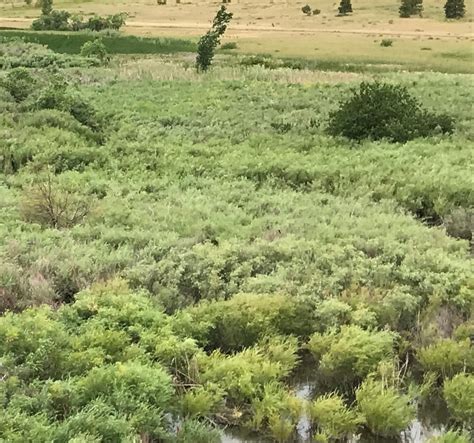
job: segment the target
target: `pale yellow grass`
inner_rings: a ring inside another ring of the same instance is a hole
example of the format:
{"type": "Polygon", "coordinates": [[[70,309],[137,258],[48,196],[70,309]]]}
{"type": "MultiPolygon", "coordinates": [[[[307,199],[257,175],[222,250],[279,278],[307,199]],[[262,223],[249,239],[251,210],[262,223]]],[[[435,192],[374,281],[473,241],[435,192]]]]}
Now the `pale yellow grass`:
{"type": "MultiPolygon", "coordinates": [[[[234,0],[227,6],[235,15],[226,37],[227,41],[232,40],[238,43],[238,51],[246,53],[269,53],[273,55],[303,57],[339,62],[382,63],[400,65],[431,66],[435,69],[459,68],[463,72],[473,70],[473,45],[474,37],[472,24],[473,2],[467,1],[467,13],[465,19],[458,21],[446,21],[443,17],[443,5],[446,0],[424,0],[425,9],[424,18],[402,19],[398,17],[399,0],[353,0],[354,14],[346,17],[336,17],[338,1],[328,0],[283,1],[279,0],[254,1],[234,0]],[[307,17],[302,13],[301,8],[306,3],[322,11],[320,15],[307,17]],[[394,40],[393,47],[383,48],[378,44],[383,37],[394,40]]],[[[178,5],[175,0],[168,0],[168,5],[158,6],[155,0],[107,0],[98,2],[55,0],[56,7],[84,14],[107,14],[124,11],[130,14],[125,33],[148,36],[173,36],[194,38],[202,34],[208,27],[220,3],[202,0],[184,0],[178,5]]],[[[4,1],[0,5],[0,15],[7,18],[0,19],[0,26],[28,27],[32,17],[38,16],[39,10],[24,5],[20,0],[4,1]]]]}

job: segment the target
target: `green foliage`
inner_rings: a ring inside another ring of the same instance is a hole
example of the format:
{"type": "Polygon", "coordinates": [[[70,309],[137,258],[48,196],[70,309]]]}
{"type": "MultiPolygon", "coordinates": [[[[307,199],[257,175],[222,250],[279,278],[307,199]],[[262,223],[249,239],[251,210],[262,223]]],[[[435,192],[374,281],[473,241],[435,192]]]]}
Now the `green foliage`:
{"type": "MultiPolygon", "coordinates": [[[[54,56],[59,60],[81,60],[84,66],[90,65],[90,60],[86,65],[83,59],[66,57],[59,54],[79,54],[82,46],[88,41],[92,41],[97,38],[93,33],[87,32],[56,33],[36,31],[10,30],[0,30],[0,39],[7,41],[0,45],[0,52],[7,45],[20,39],[27,44],[44,45],[50,49],[48,58],[52,57],[51,51],[55,52],[54,56]]],[[[110,54],[166,54],[180,52],[192,52],[196,50],[196,44],[190,40],[179,39],[175,38],[157,38],[141,37],[129,35],[113,34],[106,34],[101,36],[103,42],[110,54]]],[[[36,62],[38,55],[30,54],[30,50],[24,52],[32,59],[30,63],[36,62]]],[[[0,66],[6,66],[6,64],[0,57],[0,66]]],[[[77,26],[74,21],[73,20],[71,26],[77,26]]],[[[45,63],[41,58],[40,62],[45,63]]],[[[43,67],[41,65],[33,67],[43,67]]]]}
{"type": "Polygon", "coordinates": [[[382,39],[380,43],[380,46],[385,47],[391,47],[393,44],[393,40],[389,39],[382,39]]]}
{"type": "Polygon", "coordinates": [[[351,1],[352,0],[341,0],[339,7],[338,6],[339,15],[346,15],[353,12],[351,1]]]}
{"type": "Polygon", "coordinates": [[[76,15],[72,16],[68,11],[62,10],[54,10],[52,0],[43,0],[41,4],[42,13],[39,18],[33,21],[31,27],[35,31],[73,31],[88,30],[97,32],[107,29],[118,30],[125,25],[127,13],[120,13],[103,17],[96,15],[89,18],[85,23],[80,16],[76,15]]]}
{"type": "MultiPolygon", "coordinates": [[[[438,373],[451,371],[436,345],[440,331],[460,345],[471,336],[471,315],[474,304],[468,241],[447,236],[448,219],[473,205],[470,160],[472,87],[467,76],[397,72],[387,74],[392,82],[411,87],[421,102],[457,118],[457,131],[449,140],[439,135],[401,147],[384,141],[365,141],[357,151],[325,133],[322,127],[334,105],[350,91],[346,79],[326,72],[318,83],[305,81],[321,74],[298,68],[315,68],[312,63],[263,57],[275,70],[257,64],[221,66],[203,78],[170,58],[127,58],[103,68],[85,57],[56,54],[32,44],[9,41],[0,78],[6,79],[13,62],[33,67],[34,91],[18,103],[3,87],[0,92],[0,162],[3,180],[0,186],[0,386],[0,440],[16,442],[181,441],[219,441],[218,433],[208,422],[256,428],[256,440],[293,440],[307,387],[294,393],[290,384],[307,374],[317,381],[317,418],[320,440],[362,428],[364,419],[379,434],[396,434],[406,422],[404,411],[409,399],[399,393],[398,386],[421,395],[436,388],[437,375],[423,374],[424,385],[416,386],[411,374],[419,375],[417,343],[433,343],[431,363],[438,373]],[[25,218],[21,203],[32,196],[48,169],[59,200],[94,202],[87,216],[61,230],[25,218]],[[362,389],[356,409],[336,394],[321,396],[335,389],[353,400],[358,384],[372,371],[385,384],[362,389]],[[320,368],[319,372],[303,344],[309,339],[320,368]],[[79,59],[84,67],[51,74],[79,59]],[[57,60],[60,69],[42,70],[57,60]]],[[[35,36],[66,52],[77,52],[93,35],[39,33],[35,36]]],[[[104,35],[105,47],[128,51],[161,49],[149,40],[104,35]]],[[[455,361],[458,345],[446,348],[455,361]]]]}
{"type": "Polygon", "coordinates": [[[300,336],[309,335],[313,330],[313,323],[316,319],[312,304],[306,300],[300,300],[280,295],[250,294],[237,294],[229,300],[203,303],[195,307],[189,308],[178,314],[177,333],[183,331],[197,338],[202,344],[213,349],[218,348],[226,352],[239,350],[254,345],[259,341],[271,335],[283,335],[292,334],[300,336]]]}
{"type": "Polygon", "coordinates": [[[214,56],[215,50],[220,43],[220,39],[224,34],[230,21],[231,21],[233,14],[227,11],[225,6],[223,4],[215,16],[211,29],[206,34],[201,37],[198,43],[196,62],[196,67],[198,71],[207,71],[211,65],[214,56]]]}
{"type": "Polygon", "coordinates": [[[268,428],[270,434],[278,441],[287,441],[289,437],[294,431],[302,410],[302,405],[300,400],[288,392],[279,384],[274,381],[264,385],[261,394],[259,394],[251,401],[251,419],[249,425],[252,429],[259,431],[268,428]]]}
{"type": "Polygon", "coordinates": [[[65,55],[56,53],[44,46],[36,43],[27,43],[19,38],[14,38],[0,44],[0,69],[17,68],[21,67],[26,68],[45,68],[53,65],[59,68],[72,67],[82,67],[95,66],[99,64],[98,59],[87,59],[83,57],[65,55]]]}
{"type": "Polygon", "coordinates": [[[465,425],[469,429],[474,430],[474,375],[471,373],[461,373],[456,375],[451,379],[445,381],[443,391],[444,396],[449,410],[455,420],[465,425]]]}
{"type": "Polygon", "coordinates": [[[198,386],[188,391],[183,395],[182,404],[183,415],[193,417],[202,417],[211,416],[218,408],[224,397],[224,391],[216,385],[209,384],[204,386],[198,386]]]}
{"type": "Polygon", "coordinates": [[[427,443],[470,443],[470,436],[467,431],[463,432],[460,431],[450,430],[440,436],[430,438],[427,443]]]}
{"type": "Polygon", "coordinates": [[[44,181],[40,181],[30,188],[26,190],[22,201],[20,210],[23,217],[28,223],[36,223],[45,227],[49,227],[58,229],[71,227],[81,222],[89,214],[91,207],[90,201],[86,198],[80,196],[68,190],[61,189],[61,185],[56,182],[49,174],[44,181]]]}
{"type": "Polygon", "coordinates": [[[415,416],[415,409],[407,396],[399,394],[395,388],[390,386],[386,386],[381,382],[368,379],[357,389],[356,394],[357,404],[359,409],[365,420],[366,425],[373,434],[381,436],[398,436],[402,431],[406,429],[415,416]]]}
{"type": "Polygon", "coordinates": [[[351,384],[357,383],[370,373],[376,370],[379,364],[384,361],[390,361],[394,355],[393,350],[395,335],[387,331],[367,331],[357,326],[343,326],[339,332],[330,331],[324,334],[316,333],[309,340],[307,347],[319,362],[319,369],[324,376],[338,385],[351,384]]]}
{"type": "Polygon", "coordinates": [[[196,420],[185,420],[182,426],[180,426],[175,439],[176,443],[221,443],[221,436],[219,431],[203,423],[196,420]]]}
{"type": "Polygon", "coordinates": [[[464,0],[447,0],[444,6],[445,13],[445,17],[448,19],[459,19],[465,16],[465,4],[464,0]]]}
{"type": "Polygon", "coordinates": [[[474,356],[471,351],[470,339],[467,338],[459,342],[448,339],[443,339],[433,344],[419,350],[417,354],[417,358],[425,372],[432,372],[437,374],[439,378],[443,379],[450,378],[462,371],[468,370],[474,370],[474,356]]]}
{"type": "Polygon", "coordinates": [[[5,80],[0,83],[0,87],[1,86],[6,89],[9,94],[18,102],[24,101],[35,89],[35,80],[27,69],[23,68],[17,68],[9,71],[7,75],[5,80]]]}
{"type": "Polygon", "coordinates": [[[311,7],[310,6],[306,4],[306,5],[302,7],[302,12],[306,15],[311,15],[312,11],[311,7]]]}
{"type": "Polygon", "coordinates": [[[44,16],[50,15],[53,10],[53,0],[40,0],[40,3],[42,15],[46,15],[44,16]]]}
{"type": "Polygon", "coordinates": [[[332,439],[341,439],[348,438],[353,434],[355,434],[358,428],[363,421],[356,411],[351,410],[345,405],[342,397],[334,393],[325,395],[319,397],[310,404],[310,415],[312,420],[317,426],[318,432],[332,439]]]}
{"type": "Polygon", "coordinates": [[[340,105],[339,109],[331,114],[328,130],[331,135],[341,135],[354,140],[370,139],[374,140],[387,139],[394,142],[406,142],[418,137],[426,137],[434,134],[438,131],[442,133],[452,133],[454,129],[454,119],[445,115],[436,115],[423,109],[416,98],[411,95],[405,87],[376,82],[368,83],[363,82],[358,90],[353,90],[351,97],[340,105]]]}
{"type": "Polygon", "coordinates": [[[109,59],[109,55],[105,46],[101,38],[95,40],[86,42],[81,48],[81,55],[85,57],[94,57],[98,59],[103,63],[106,63],[109,59]]]}
{"type": "Polygon", "coordinates": [[[403,18],[407,18],[413,15],[417,15],[421,17],[423,12],[423,0],[402,0],[401,5],[399,9],[399,16],[403,18]]]}

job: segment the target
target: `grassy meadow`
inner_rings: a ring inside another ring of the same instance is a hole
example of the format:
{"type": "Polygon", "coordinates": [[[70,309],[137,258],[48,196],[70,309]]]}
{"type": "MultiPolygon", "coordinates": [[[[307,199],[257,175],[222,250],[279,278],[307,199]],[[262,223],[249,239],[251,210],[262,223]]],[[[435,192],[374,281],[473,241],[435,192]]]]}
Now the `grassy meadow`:
{"type": "MultiPolygon", "coordinates": [[[[235,30],[224,41],[237,41],[237,49],[220,49],[209,72],[195,71],[195,37],[192,33],[155,28],[131,37],[133,23],[123,33],[103,33],[103,40],[110,57],[100,60],[81,55],[81,46],[95,34],[0,30],[0,413],[0,442],[118,442],[130,443],[297,442],[361,441],[395,443],[411,438],[432,443],[468,443],[474,431],[474,280],[472,271],[474,96],[468,17],[459,23],[441,23],[438,1],[426,1],[426,22],[433,34],[414,40],[402,28],[392,47],[380,47],[380,36],[324,32],[293,37],[306,17],[281,17],[291,32],[235,30]],[[363,82],[377,81],[403,86],[428,109],[454,118],[453,134],[435,133],[400,144],[382,140],[353,141],[327,133],[332,113],[363,82]],[[463,38],[440,35],[451,25],[463,38]],[[335,43],[353,41],[353,50],[335,43]]],[[[194,9],[195,5],[57,2],[57,7],[104,13],[135,9],[129,23],[152,22],[155,7],[161,11],[194,9]]],[[[342,18],[345,26],[360,27],[369,16],[380,26],[397,10],[383,2],[371,8],[368,1],[358,5],[361,15],[342,18]]],[[[38,10],[18,3],[1,5],[0,16],[27,18],[38,10]]],[[[213,15],[216,5],[200,4],[195,31],[213,15]]],[[[258,15],[247,2],[232,3],[243,21],[258,15]]],[[[262,9],[262,21],[272,20],[271,9],[285,6],[276,2],[262,9]]]]}

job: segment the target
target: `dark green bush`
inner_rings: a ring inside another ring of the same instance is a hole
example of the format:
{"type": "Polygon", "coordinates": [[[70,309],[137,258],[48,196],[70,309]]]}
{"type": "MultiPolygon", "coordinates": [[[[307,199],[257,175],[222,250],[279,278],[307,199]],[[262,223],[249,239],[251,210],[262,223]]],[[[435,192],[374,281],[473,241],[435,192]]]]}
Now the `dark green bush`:
{"type": "Polygon", "coordinates": [[[413,15],[417,15],[421,17],[423,10],[423,0],[402,0],[401,5],[399,9],[399,16],[402,18],[407,18],[413,15]]]}
{"type": "Polygon", "coordinates": [[[6,79],[1,82],[0,86],[3,86],[14,99],[18,102],[25,100],[35,89],[35,80],[31,74],[30,71],[24,68],[17,68],[12,70],[7,74],[6,79]]]}
{"type": "Polygon", "coordinates": [[[391,47],[393,44],[393,40],[389,39],[382,39],[380,43],[380,46],[385,47],[391,47]]]}
{"type": "Polygon", "coordinates": [[[232,18],[233,14],[227,11],[225,6],[221,6],[214,19],[211,29],[199,39],[196,61],[196,67],[198,71],[208,71],[214,57],[215,50],[220,43],[220,39],[224,34],[230,21],[232,18]]]}
{"type": "Polygon", "coordinates": [[[58,10],[53,10],[47,15],[42,15],[37,19],[33,21],[31,26],[33,30],[38,31],[44,30],[48,30],[65,31],[70,30],[69,20],[71,15],[68,11],[58,10]]]}
{"type": "Polygon", "coordinates": [[[339,105],[339,109],[331,113],[328,130],[331,135],[341,135],[353,140],[370,139],[374,140],[387,139],[394,142],[406,142],[418,137],[426,137],[437,132],[450,133],[454,131],[454,119],[444,114],[437,115],[424,110],[417,99],[411,95],[405,87],[377,82],[369,83],[363,82],[358,90],[354,89],[350,97],[339,105]]]}
{"type": "Polygon", "coordinates": [[[106,63],[109,59],[108,51],[103,42],[102,39],[97,39],[85,42],[81,49],[81,56],[88,57],[92,57],[96,58],[102,62],[102,63],[106,63]]]}
{"type": "Polygon", "coordinates": [[[463,0],[447,0],[444,6],[445,12],[445,17],[449,19],[459,19],[465,16],[465,1],[463,0]]]}

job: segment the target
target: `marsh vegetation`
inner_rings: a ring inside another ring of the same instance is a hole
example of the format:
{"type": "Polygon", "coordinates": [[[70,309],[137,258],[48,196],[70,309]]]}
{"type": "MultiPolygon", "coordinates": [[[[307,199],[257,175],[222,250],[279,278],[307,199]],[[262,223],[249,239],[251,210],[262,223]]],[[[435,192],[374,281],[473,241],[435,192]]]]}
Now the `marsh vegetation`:
{"type": "Polygon", "coordinates": [[[472,168],[473,124],[471,74],[426,72],[322,71],[309,63],[270,58],[272,65],[235,55],[218,54],[211,70],[196,72],[193,55],[141,56],[113,55],[105,35],[102,40],[87,39],[73,51],[59,52],[14,38],[1,41],[0,104],[0,440],[7,442],[218,442],[237,429],[257,441],[292,442],[298,438],[303,417],[307,441],[397,441],[415,422],[435,431],[431,442],[468,442],[474,429],[474,292],[472,272],[473,189],[472,168]],[[307,380],[304,397],[297,390],[302,378],[307,380]]]}

